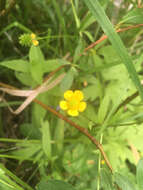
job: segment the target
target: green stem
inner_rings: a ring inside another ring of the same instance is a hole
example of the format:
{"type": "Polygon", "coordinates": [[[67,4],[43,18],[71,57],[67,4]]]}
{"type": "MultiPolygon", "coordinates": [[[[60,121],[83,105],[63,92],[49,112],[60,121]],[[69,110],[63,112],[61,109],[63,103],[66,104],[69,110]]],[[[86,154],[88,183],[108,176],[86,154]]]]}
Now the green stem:
{"type": "Polygon", "coordinates": [[[28,28],[21,24],[17,22],[12,22],[14,23],[10,24],[3,29],[0,33],[0,36],[5,32],[11,29],[12,28],[16,27],[20,29],[25,32],[32,33],[32,31],[28,28]]]}
{"type": "Polygon", "coordinates": [[[0,142],[6,142],[19,143],[23,143],[21,142],[25,143],[23,142],[34,143],[38,143],[41,141],[39,140],[29,140],[23,139],[25,140],[17,139],[4,138],[0,138],[0,142]]]}
{"type": "MultiPolygon", "coordinates": [[[[97,185],[97,190],[100,190],[100,177],[101,163],[101,153],[99,152],[98,166],[98,172],[97,185]]],[[[101,134],[100,139],[100,144],[102,144],[103,134],[101,134]]]]}

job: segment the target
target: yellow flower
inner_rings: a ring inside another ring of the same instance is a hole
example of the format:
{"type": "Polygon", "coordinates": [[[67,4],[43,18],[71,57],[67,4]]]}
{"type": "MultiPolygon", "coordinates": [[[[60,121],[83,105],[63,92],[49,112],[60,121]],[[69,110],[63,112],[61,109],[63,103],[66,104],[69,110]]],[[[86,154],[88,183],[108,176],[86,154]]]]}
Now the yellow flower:
{"type": "Polygon", "coordinates": [[[74,92],[71,90],[67,90],[64,94],[64,98],[65,100],[60,101],[60,107],[62,110],[66,110],[68,114],[68,115],[73,116],[78,116],[79,114],[79,112],[83,112],[86,108],[86,102],[82,101],[84,97],[82,92],[79,90],[75,90],[74,92]]]}
{"type": "Polygon", "coordinates": [[[35,46],[39,45],[39,42],[36,40],[32,40],[33,45],[35,46]]]}
{"type": "Polygon", "coordinates": [[[36,36],[33,32],[31,35],[32,42],[34,46],[38,46],[39,44],[38,40],[36,40],[36,36]]]}
{"type": "Polygon", "coordinates": [[[39,45],[39,41],[37,39],[35,34],[34,33],[28,34],[30,33],[24,33],[26,34],[22,34],[19,38],[19,43],[24,46],[31,46],[33,43],[34,46],[38,46],[39,45]]]}
{"type": "Polygon", "coordinates": [[[103,160],[101,160],[101,164],[104,165],[105,163],[105,161],[103,160]]]}
{"type": "Polygon", "coordinates": [[[31,35],[31,39],[36,39],[36,36],[33,32],[31,35]]]}

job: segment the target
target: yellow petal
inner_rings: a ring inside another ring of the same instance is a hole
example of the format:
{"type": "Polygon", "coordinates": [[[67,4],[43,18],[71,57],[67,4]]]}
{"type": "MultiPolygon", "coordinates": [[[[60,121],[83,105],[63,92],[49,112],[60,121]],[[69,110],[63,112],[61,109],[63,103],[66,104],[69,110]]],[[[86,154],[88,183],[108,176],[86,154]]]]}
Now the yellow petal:
{"type": "Polygon", "coordinates": [[[32,42],[34,46],[38,46],[39,44],[40,43],[36,40],[32,40],[32,42]]]}
{"type": "Polygon", "coordinates": [[[86,108],[87,104],[86,106],[86,102],[80,102],[79,105],[78,110],[79,112],[83,112],[86,108]]]}
{"type": "Polygon", "coordinates": [[[66,101],[60,101],[60,108],[63,110],[67,110],[68,108],[68,106],[66,101]]]}
{"type": "Polygon", "coordinates": [[[105,163],[105,161],[103,160],[101,160],[101,164],[104,165],[105,163]]]}
{"type": "Polygon", "coordinates": [[[79,90],[75,90],[74,93],[74,97],[80,101],[84,98],[83,93],[79,90]]]}
{"type": "Polygon", "coordinates": [[[69,115],[75,117],[73,116],[78,116],[79,114],[77,110],[68,110],[68,113],[69,115]]]}
{"type": "Polygon", "coordinates": [[[37,38],[36,37],[36,36],[33,32],[31,35],[32,40],[33,39],[37,38]]]}
{"type": "Polygon", "coordinates": [[[64,93],[64,97],[66,100],[70,100],[73,95],[73,91],[72,90],[68,90],[64,93]]]}

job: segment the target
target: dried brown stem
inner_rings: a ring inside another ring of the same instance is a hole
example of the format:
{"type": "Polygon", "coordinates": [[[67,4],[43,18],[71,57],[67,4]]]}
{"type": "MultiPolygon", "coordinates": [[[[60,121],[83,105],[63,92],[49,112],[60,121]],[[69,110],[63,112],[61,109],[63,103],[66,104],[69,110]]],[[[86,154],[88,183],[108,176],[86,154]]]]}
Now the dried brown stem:
{"type": "MultiPolygon", "coordinates": [[[[70,120],[66,117],[52,108],[44,104],[38,100],[37,99],[33,99],[35,100],[33,101],[37,103],[45,109],[51,112],[55,115],[68,123],[77,129],[83,134],[89,138],[93,144],[95,144],[100,151],[105,161],[111,172],[113,172],[112,166],[111,166],[105,153],[103,149],[101,144],[88,132],[88,130],[78,125],[72,121],[70,120]]],[[[98,44],[102,41],[108,38],[106,35],[104,35],[98,40],[86,48],[85,48],[84,52],[85,52],[92,48],[98,44]]],[[[136,94],[131,95],[133,96],[127,98],[122,104],[120,104],[116,111],[119,111],[117,110],[121,108],[120,107],[124,105],[128,102],[130,101],[137,96],[138,96],[138,92],[134,93],[136,94]]],[[[119,29],[115,32],[122,32],[130,29],[135,28],[142,26],[143,26],[143,24],[137,24],[139,25],[132,26],[126,27],[128,28],[119,29]]],[[[53,75],[58,71],[62,69],[62,68],[66,66],[67,65],[63,65],[59,67],[54,71],[49,74],[49,76],[43,81],[46,81],[53,75]]],[[[7,88],[7,87],[11,89],[16,89],[16,88],[6,84],[0,82],[0,85],[7,88]]],[[[0,16],[3,16],[1,13],[0,14],[0,16]]],[[[84,54],[80,54],[79,56],[83,55],[84,54]]],[[[2,14],[7,14],[6,12],[2,14]]],[[[8,10],[7,10],[8,12],[10,11],[8,10]]],[[[10,6],[9,8],[11,9],[10,6]]],[[[14,0],[13,2],[15,2],[14,0]]]]}
{"type": "Polygon", "coordinates": [[[109,162],[107,157],[105,153],[101,144],[89,133],[87,129],[80,126],[75,123],[63,115],[52,108],[44,104],[40,101],[36,99],[33,101],[35,102],[45,109],[49,111],[61,119],[65,121],[70,124],[70,125],[74,127],[79,131],[90,139],[93,144],[95,144],[100,151],[105,161],[111,172],[113,172],[112,166],[111,166],[110,162],[109,162]]]}
{"type": "Polygon", "coordinates": [[[138,8],[143,8],[143,6],[141,0],[138,0],[138,8]]]}
{"type": "MultiPolygon", "coordinates": [[[[86,52],[97,45],[98,44],[104,40],[108,38],[108,36],[104,35],[100,38],[100,39],[95,42],[91,44],[87,47],[85,48],[83,53],[80,54],[81,57],[85,52],[86,52]]],[[[124,28],[116,30],[117,33],[120,32],[126,31],[130,29],[137,28],[143,26],[143,24],[137,24],[139,25],[134,25],[124,28]]]]}
{"type": "MultiPolygon", "coordinates": [[[[112,166],[111,166],[110,162],[109,162],[107,157],[105,153],[101,144],[89,133],[87,129],[80,126],[69,119],[63,115],[52,108],[44,104],[40,101],[36,99],[33,100],[33,101],[38,104],[45,109],[49,111],[61,119],[65,121],[71,125],[72,126],[79,130],[80,132],[86,136],[91,140],[93,144],[95,144],[100,151],[105,161],[111,172],[113,172],[112,166]]],[[[7,88],[12,89],[18,89],[14,87],[0,82],[0,85],[7,88]]],[[[51,75],[52,77],[52,74],[45,79],[48,80],[51,75]]],[[[53,73],[56,71],[52,72],[53,73]]]]}

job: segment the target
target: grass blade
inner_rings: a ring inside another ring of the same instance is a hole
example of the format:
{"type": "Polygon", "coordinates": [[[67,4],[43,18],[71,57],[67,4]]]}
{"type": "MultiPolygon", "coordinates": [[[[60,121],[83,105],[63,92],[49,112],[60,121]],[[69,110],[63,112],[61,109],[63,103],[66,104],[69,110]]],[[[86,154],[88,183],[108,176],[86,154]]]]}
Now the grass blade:
{"type": "Polygon", "coordinates": [[[122,62],[123,62],[127,69],[129,73],[131,78],[134,83],[140,94],[141,99],[143,100],[143,89],[140,83],[140,81],[137,74],[134,66],[132,62],[132,60],[128,54],[128,53],[124,45],[119,36],[115,31],[110,21],[106,15],[103,8],[101,6],[98,0],[84,0],[84,1],[86,5],[89,9],[92,14],[93,14],[99,23],[103,30],[105,32],[117,53],[120,57],[122,62]]]}

